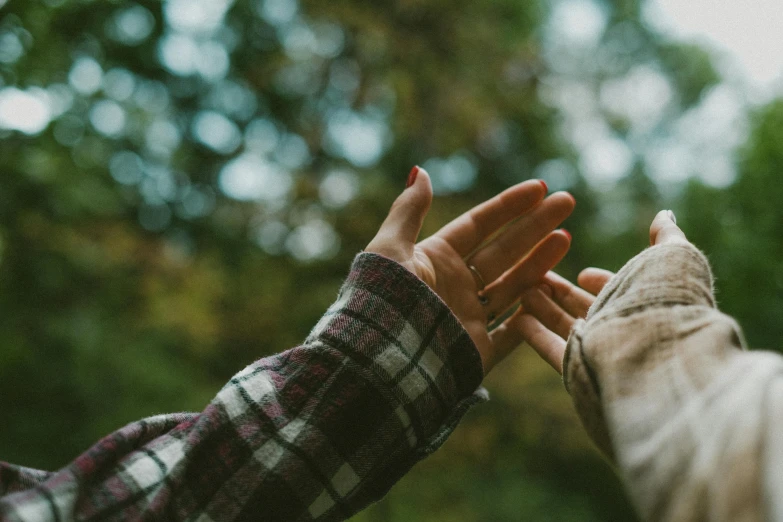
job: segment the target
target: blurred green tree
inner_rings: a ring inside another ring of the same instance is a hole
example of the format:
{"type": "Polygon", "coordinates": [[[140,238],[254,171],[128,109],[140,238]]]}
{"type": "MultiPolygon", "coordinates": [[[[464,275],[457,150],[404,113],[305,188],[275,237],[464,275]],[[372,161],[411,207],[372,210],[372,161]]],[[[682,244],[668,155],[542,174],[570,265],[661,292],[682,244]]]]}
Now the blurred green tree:
{"type": "MultiPolygon", "coordinates": [[[[137,418],[166,411],[200,409],[241,365],[298,343],[331,302],[352,258],[371,239],[412,164],[421,163],[431,172],[438,200],[425,226],[426,234],[500,189],[532,177],[544,177],[553,190],[570,189],[580,203],[568,225],[577,240],[561,271],[570,277],[589,263],[616,269],[643,245],[650,216],[666,200],[640,153],[623,152],[659,133],[698,103],[720,79],[703,50],[666,41],[646,26],[637,0],[555,2],[403,0],[378,4],[348,0],[147,0],[100,2],[88,0],[9,0],[0,4],[0,315],[0,459],[50,469],[63,465],[105,433],[137,418]],[[650,84],[660,103],[651,109],[625,99],[650,84]]],[[[358,520],[633,520],[618,481],[585,440],[558,378],[529,352],[521,352],[488,381],[495,401],[470,417],[447,445],[358,520]]],[[[747,172],[736,186],[749,196],[740,203],[723,192],[694,186],[683,204],[691,221],[717,197],[735,201],[721,219],[767,218],[770,235],[778,224],[752,195],[759,185],[755,178],[776,161],[773,110],[746,153],[747,172]]],[[[736,235],[697,237],[710,252],[741,244],[768,261],[779,249],[746,243],[736,235]]],[[[741,275],[721,289],[743,319],[752,315],[741,275]]],[[[780,339],[771,315],[759,323],[770,336],[752,339],[770,344],[780,339]]],[[[716,271],[742,266],[733,258],[716,258],[716,271]]],[[[772,275],[772,264],[749,273],[772,275]]]]}
{"type": "Polygon", "coordinates": [[[783,100],[776,100],[756,110],[751,119],[750,139],[737,156],[739,175],[735,183],[724,189],[715,189],[698,182],[691,183],[683,198],[690,237],[708,254],[717,277],[716,286],[718,300],[722,310],[738,319],[744,330],[749,345],[754,348],[783,351],[783,326],[780,320],[783,314],[783,211],[778,203],[783,195],[783,187],[780,182],[783,165],[783,100]]]}

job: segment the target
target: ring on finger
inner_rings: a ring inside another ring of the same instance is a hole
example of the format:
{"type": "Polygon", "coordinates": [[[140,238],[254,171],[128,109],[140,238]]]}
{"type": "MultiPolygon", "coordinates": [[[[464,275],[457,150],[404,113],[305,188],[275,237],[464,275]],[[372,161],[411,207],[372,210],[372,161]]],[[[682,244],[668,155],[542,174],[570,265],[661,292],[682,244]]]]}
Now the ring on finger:
{"type": "Polygon", "coordinates": [[[480,294],[487,287],[484,280],[477,268],[473,265],[467,263],[467,266],[476,281],[478,286],[479,286],[478,291],[480,294]]]}

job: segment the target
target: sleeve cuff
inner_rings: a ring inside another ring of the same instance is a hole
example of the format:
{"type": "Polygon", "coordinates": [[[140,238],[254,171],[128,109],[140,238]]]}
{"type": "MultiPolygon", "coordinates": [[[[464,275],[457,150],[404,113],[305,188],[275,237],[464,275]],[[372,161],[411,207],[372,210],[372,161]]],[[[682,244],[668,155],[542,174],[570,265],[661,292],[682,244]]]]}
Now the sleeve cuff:
{"type": "MultiPolygon", "coordinates": [[[[615,455],[607,419],[611,412],[606,410],[632,389],[637,393],[641,382],[640,373],[651,372],[653,367],[670,354],[661,347],[667,344],[666,337],[674,337],[672,315],[685,313],[670,311],[675,307],[694,307],[701,310],[714,308],[713,277],[706,257],[694,245],[679,243],[656,246],[649,248],[628,262],[605,286],[588,312],[586,320],[576,320],[565,350],[563,365],[563,381],[586,430],[598,447],[614,462],[615,455]]],[[[682,332],[677,335],[683,338],[687,335],[682,332]]]]}
{"type": "Polygon", "coordinates": [[[588,322],[610,315],[621,315],[655,306],[690,305],[702,305],[714,308],[713,279],[709,264],[705,256],[694,245],[677,243],[654,246],[647,249],[628,262],[609,282],[603,289],[590,309],[587,318],[588,322]]]}
{"type": "Polygon", "coordinates": [[[422,281],[398,263],[377,254],[363,253],[357,256],[336,301],[311,333],[308,340],[317,338],[335,347],[357,362],[369,368],[380,386],[390,390],[399,404],[398,415],[413,418],[404,423],[415,427],[418,452],[430,453],[442,444],[468,409],[474,404],[487,400],[487,392],[479,387],[483,378],[483,368],[478,350],[463,327],[445,303],[422,281]]]}

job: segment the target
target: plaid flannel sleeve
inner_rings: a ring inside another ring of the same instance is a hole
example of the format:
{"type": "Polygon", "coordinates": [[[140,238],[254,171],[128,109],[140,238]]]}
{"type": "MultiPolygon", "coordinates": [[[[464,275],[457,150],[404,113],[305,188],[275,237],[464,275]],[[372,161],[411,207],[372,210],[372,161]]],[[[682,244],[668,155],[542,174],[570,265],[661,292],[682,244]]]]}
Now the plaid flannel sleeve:
{"type": "Polygon", "coordinates": [[[470,406],[487,398],[480,384],[484,372],[474,343],[448,308],[425,284],[401,266],[378,255],[360,253],[337,299],[301,346],[254,363],[234,376],[202,413],[163,415],[136,422],[104,438],[63,470],[46,473],[0,463],[0,519],[10,521],[119,520],[187,520],[210,521],[245,520],[344,520],[383,495],[417,462],[441,445],[470,406]]]}

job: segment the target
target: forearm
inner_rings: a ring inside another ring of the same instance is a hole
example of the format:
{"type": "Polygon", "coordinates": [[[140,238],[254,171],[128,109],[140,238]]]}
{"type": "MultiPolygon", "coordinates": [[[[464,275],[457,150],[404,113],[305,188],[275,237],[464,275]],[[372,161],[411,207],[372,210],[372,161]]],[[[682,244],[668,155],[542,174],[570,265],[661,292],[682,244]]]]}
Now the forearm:
{"type": "Polygon", "coordinates": [[[418,461],[443,441],[465,410],[481,397],[473,395],[482,378],[480,359],[470,338],[450,311],[421,281],[397,264],[377,256],[362,255],[357,260],[339,298],[302,346],[252,364],[233,378],[201,414],[156,417],[129,426],[109,436],[70,465],[33,488],[0,499],[0,515],[10,520],[61,520],[95,517],[105,520],[159,519],[182,520],[207,515],[213,520],[343,520],[382,495],[418,461]]]}
{"type": "Polygon", "coordinates": [[[605,288],[591,310],[586,322],[579,322],[568,344],[565,366],[565,381],[585,426],[599,446],[615,461],[644,520],[762,520],[775,508],[776,499],[765,494],[765,490],[780,491],[783,483],[777,469],[783,460],[770,460],[770,446],[775,446],[778,432],[769,421],[777,416],[783,364],[777,355],[744,352],[740,329],[733,320],[715,310],[712,292],[712,279],[706,259],[692,246],[668,245],[651,248],[630,262],[605,288]]]}

